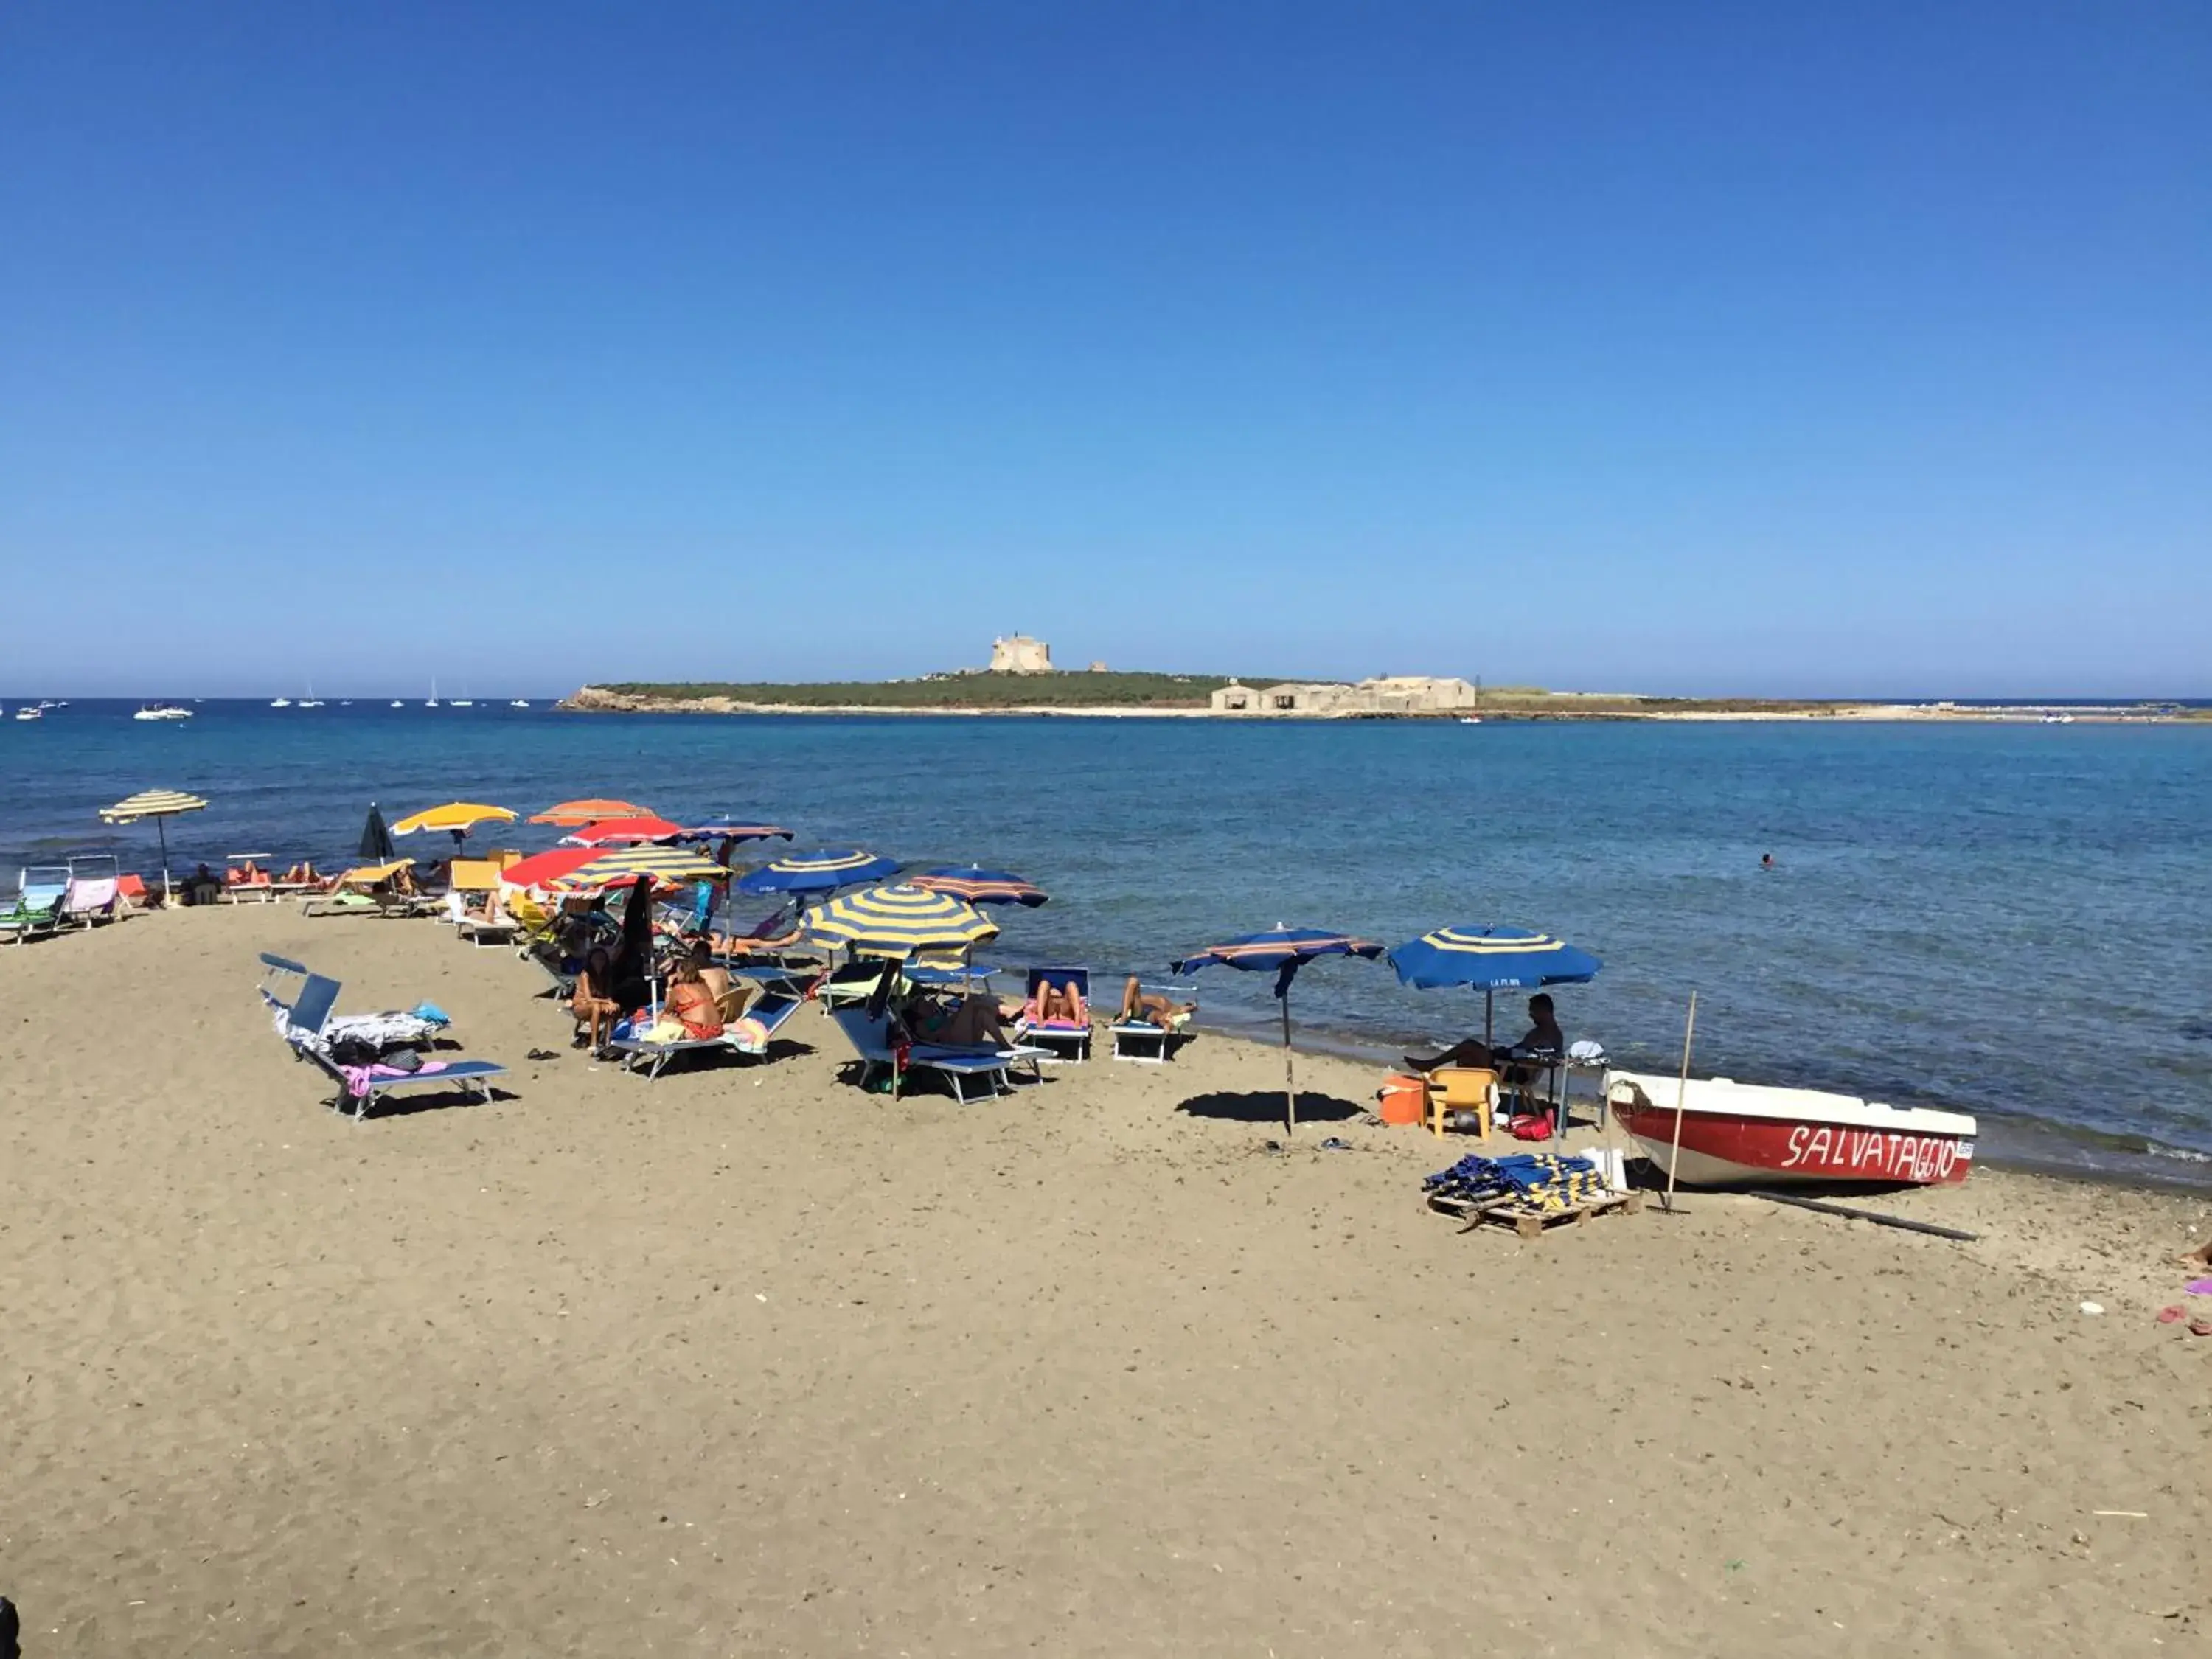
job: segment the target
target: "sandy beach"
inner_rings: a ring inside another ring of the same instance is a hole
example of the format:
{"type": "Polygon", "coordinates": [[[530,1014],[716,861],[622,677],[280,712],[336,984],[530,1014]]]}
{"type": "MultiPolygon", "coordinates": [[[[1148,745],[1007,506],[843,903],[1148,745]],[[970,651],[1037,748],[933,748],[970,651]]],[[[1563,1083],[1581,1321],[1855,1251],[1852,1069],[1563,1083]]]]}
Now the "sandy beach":
{"type": "Polygon", "coordinates": [[[2188,1278],[2169,1258],[2212,1228],[2212,1203],[1983,1170],[1963,1189],[1901,1194],[1881,1206],[1982,1233],[1966,1246],[1718,1195],[1548,1235],[1468,1234],[1422,1206],[1419,1178],[1469,1147],[1358,1121],[1376,1073],[1320,1055],[1302,1062],[1312,1128],[1276,1153],[1277,1054],[1206,1035],[1164,1069],[1097,1061],[988,1105],[869,1095],[836,1081],[840,1045],[811,1008],[773,1063],[637,1079],[568,1049],[568,1020],[508,952],[465,948],[443,927],[248,908],[163,914],[0,955],[0,1261],[6,1263],[0,1588],[22,1606],[27,1656],[999,1654],[2002,1654],[2188,1651],[2206,1635],[2212,1342],[2153,1319],[2188,1278]],[[275,1037],[252,991],[258,949],[293,953],[345,981],[344,1010],[440,1002],[468,1052],[512,1066],[507,1098],[343,1121],[275,1037]],[[123,994],[133,1021],[88,1012],[95,987],[123,994]]]}

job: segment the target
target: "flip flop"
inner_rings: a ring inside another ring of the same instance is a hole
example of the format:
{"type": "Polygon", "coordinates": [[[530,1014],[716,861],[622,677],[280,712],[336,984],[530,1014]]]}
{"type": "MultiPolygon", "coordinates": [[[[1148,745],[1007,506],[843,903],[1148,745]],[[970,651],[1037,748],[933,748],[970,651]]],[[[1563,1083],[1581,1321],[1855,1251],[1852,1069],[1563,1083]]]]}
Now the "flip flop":
{"type": "Polygon", "coordinates": [[[2205,1278],[2192,1281],[2185,1287],[2186,1293],[2201,1296],[2212,1296],[2212,1278],[2205,1278]]]}
{"type": "Polygon", "coordinates": [[[2166,1307],[2160,1310],[2156,1316],[2156,1322],[2162,1324],[2170,1324],[2178,1322],[2185,1316],[2185,1309],[2178,1304],[2166,1307]]]}
{"type": "Polygon", "coordinates": [[[2191,1321],[2188,1328],[2191,1334],[2197,1337],[2212,1336],[2212,1320],[2199,1319],[2191,1321]]]}

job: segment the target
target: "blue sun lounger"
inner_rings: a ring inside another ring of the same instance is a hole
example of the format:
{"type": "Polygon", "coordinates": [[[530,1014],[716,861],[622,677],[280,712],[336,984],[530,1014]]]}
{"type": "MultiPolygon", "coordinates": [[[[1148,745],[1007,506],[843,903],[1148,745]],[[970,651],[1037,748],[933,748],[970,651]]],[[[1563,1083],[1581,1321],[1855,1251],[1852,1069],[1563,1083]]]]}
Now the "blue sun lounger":
{"type": "Polygon", "coordinates": [[[606,1048],[622,1055],[625,1071],[644,1070],[647,1081],[654,1079],[679,1055],[712,1052],[732,1053],[745,1058],[764,1056],[776,1035],[804,1001],[801,996],[773,990],[766,992],[740,1018],[757,1022],[764,1032],[757,1037],[741,1032],[734,1023],[717,1036],[656,1042],[629,1038],[611,1039],[606,1048]]]}
{"type": "Polygon", "coordinates": [[[287,1012],[284,1035],[295,1057],[315,1065],[339,1085],[339,1092],[328,1103],[343,1115],[350,1103],[352,1117],[358,1123],[379,1097],[408,1089],[457,1090],[483,1103],[491,1099],[489,1079],[506,1073],[506,1066],[492,1062],[473,1060],[424,1061],[421,1068],[411,1073],[380,1065],[363,1067],[341,1066],[319,1041],[342,987],[326,977],[309,973],[287,1012]]]}

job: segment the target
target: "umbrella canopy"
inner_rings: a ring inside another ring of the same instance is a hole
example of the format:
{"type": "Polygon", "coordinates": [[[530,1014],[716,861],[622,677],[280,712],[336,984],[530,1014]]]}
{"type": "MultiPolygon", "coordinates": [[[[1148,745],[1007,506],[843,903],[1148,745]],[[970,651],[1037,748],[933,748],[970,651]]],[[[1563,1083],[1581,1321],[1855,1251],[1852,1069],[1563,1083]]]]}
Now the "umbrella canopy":
{"type": "Polygon", "coordinates": [[[902,955],[922,950],[959,950],[995,935],[999,929],[976,908],[955,896],[902,884],[872,887],[835,897],[805,914],[801,924],[813,940],[863,951],[902,955]]]}
{"type": "Polygon", "coordinates": [[[475,824],[484,822],[512,823],[519,815],[502,807],[473,803],[453,802],[417,812],[390,826],[394,836],[404,836],[425,830],[447,830],[458,837],[465,835],[475,824]]]}
{"type": "Polygon", "coordinates": [[[100,811],[99,817],[111,824],[126,824],[149,818],[161,819],[166,817],[206,809],[209,804],[204,798],[173,790],[150,790],[138,793],[100,811]]]}
{"type": "Polygon", "coordinates": [[[629,884],[643,878],[653,883],[672,884],[727,878],[729,871],[688,848],[648,846],[623,850],[602,852],[544,884],[568,891],[588,890],[629,884]]]}
{"type": "Polygon", "coordinates": [[[137,823],[149,817],[155,821],[161,849],[165,893],[171,886],[166,844],[166,817],[205,809],[209,804],[204,799],[174,790],[150,790],[138,793],[100,811],[99,817],[106,823],[120,825],[137,823]]]}
{"type": "Polygon", "coordinates": [[[1307,962],[1328,956],[1352,956],[1371,960],[1384,954],[1381,943],[1328,930],[1279,927],[1273,931],[1245,936],[1209,947],[1170,964],[1172,973],[1187,975],[1206,965],[1220,964],[1247,971],[1273,971],[1277,975],[1273,994],[1281,1004],[1282,1037],[1285,1064],[1286,1131],[1295,1132],[1297,1099],[1287,992],[1299,969],[1307,962]]]}
{"type": "Polygon", "coordinates": [[[565,826],[584,825],[606,820],[652,816],[650,808],[615,799],[586,799],[560,803],[530,818],[530,823],[565,826]]]}
{"type": "Polygon", "coordinates": [[[734,890],[752,896],[784,893],[830,892],[842,887],[881,881],[898,872],[897,861],[860,849],[843,848],[787,854],[744,875],[736,882],[734,890]]]}
{"type": "Polygon", "coordinates": [[[365,822],[357,849],[357,857],[381,865],[397,858],[397,851],[390,831],[378,805],[373,802],[365,822]]]}
{"type": "Polygon", "coordinates": [[[672,841],[684,835],[683,827],[662,817],[647,815],[615,818],[594,822],[562,838],[567,844],[582,847],[623,847],[672,841]]]}
{"type": "Polygon", "coordinates": [[[794,837],[792,830],[775,824],[723,816],[687,827],[682,832],[685,839],[741,841],[778,837],[790,842],[794,837]]]}
{"type": "Polygon", "coordinates": [[[913,886],[958,897],[971,904],[1017,903],[1032,908],[1046,903],[1049,897],[1043,890],[1018,874],[970,866],[933,869],[908,878],[913,886]]]}
{"type": "Polygon", "coordinates": [[[506,885],[521,888],[547,887],[562,880],[577,869],[605,855],[605,848],[560,847],[527,857],[505,867],[500,873],[501,881],[506,885]]]}
{"type": "Polygon", "coordinates": [[[1441,927],[1393,950],[1389,957],[1402,983],[1416,988],[1468,988],[1486,992],[1485,1043],[1492,1036],[1495,993],[1499,990],[1540,988],[1551,985],[1589,982],[1602,968],[1600,959],[1547,934],[1514,927],[1441,927]]]}

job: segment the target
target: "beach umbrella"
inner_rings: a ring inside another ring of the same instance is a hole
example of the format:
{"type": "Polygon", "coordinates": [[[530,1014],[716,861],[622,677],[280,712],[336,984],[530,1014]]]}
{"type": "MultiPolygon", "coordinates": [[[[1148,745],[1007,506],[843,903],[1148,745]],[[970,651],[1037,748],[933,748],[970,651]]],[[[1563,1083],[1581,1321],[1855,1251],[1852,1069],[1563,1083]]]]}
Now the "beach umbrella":
{"type": "Polygon", "coordinates": [[[842,848],[787,854],[739,878],[732,890],[751,897],[778,894],[829,893],[843,887],[882,881],[899,872],[897,861],[861,849],[842,848]]]}
{"type": "Polygon", "coordinates": [[[109,823],[118,825],[134,823],[151,817],[156,823],[161,852],[165,896],[172,891],[166,842],[166,817],[206,809],[207,800],[185,793],[171,790],[149,790],[138,793],[100,811],[99,817],[109,823]]]}
{"type": "Polygon", "coordinates": [[[670,885],[728,878],[729,871],[690,849],[672,847],[645,846],[626,849],[603,851],[544,884],[569,891],[588,890],[638,882],[641,877],[647,883],[670,885]]]}
{"type": "Polygon", "coordinates": [[[814,941],[865,951],[903,956],[924,950],[963,950],[995,935],[999,929],[978,909],[957,897],[904,884],[871,887],[838,896],[805,913],[801,925],[814,941]]]}
{"type": "Polygon", "coordinates": [[[1485,1045],[1489,1046],[1493,1033],[1494,995],[1499,990],[1536,989],[1553,985],[1589,982],[1601,969],[1601,960],[1548,934],[1513,927],[1441,927],[1390,951],[1388,957],[1402,983],[1415,988],[1465,988],[1483,989],[1486,994],[1485,1045]]]}
{"type": "Polygon", "coordinates": [[[1018,874],[970,866],[935,868],[908,878],[914,886],[959,897],[970,904],[1012,903],[1033,908],[1048,902],[1047,893],[1018,874]]]}
{"type": "Polygon", "coordinates": [[[793,832],[788,829],[771,823],[724,816],[686,827],[681,833],[686,840],[739,842],[756,839],[781,838],[787,842],[793,839],[793,832]]]}
{"type": "Polygon", "coordinates": [[[531,818],[530,823],[574,827],[606,820],[652,816],[650,808],[615,799],[586,799],[561,803],[531,818]]]}
{"type": "Polygon", "coordinates": [[[392,837],[378,805],[372,802],[357,850],[358,858],[380,865],[392,861],[398,856],[392,837]]]}
{"type": "Polygon", "coordinates": [[[473,803],[454,802],[419,811],[390,826],[393,836],[404,836],[425,830],[443,830],[453,835],[457,848],[475,824],[484,822],[512,823],[519,815],[501,807],[473,803]]]}
{"type": "Polygon", "coordinates": [[[1297,1102],[1288,994],[1297,971],[1309,961],[1328,956],[1352,956],[1371,960],[1384,954],[1381,943],[1326,930],[1279,927],[1273,931],[1245,936],[1209,947],[1170,964],[1172,973],[1186,976],[1207,965],[1220,964],[1247,971],[1274,971],[1277,975],[1273,994],[1281,1006],[1282,1039],[1285,1061],[1286,1131],[1295,1133],[1297,1102]]]}
{"type": "Polygon", "coordinates": [[[606,855],[606,848],[558,847],[520,860],[501,870],[500,878],[505,885],[520,888],[539,888],[550,886],[579,868],[606,855]]]}
{"type": "Polygon", "coordinates": [[[582,847],[622,847],[672,841],[684,836],[683,827],[657,816],[643,815],[597,821],[562,838],[566,844],[582,847]]]}

